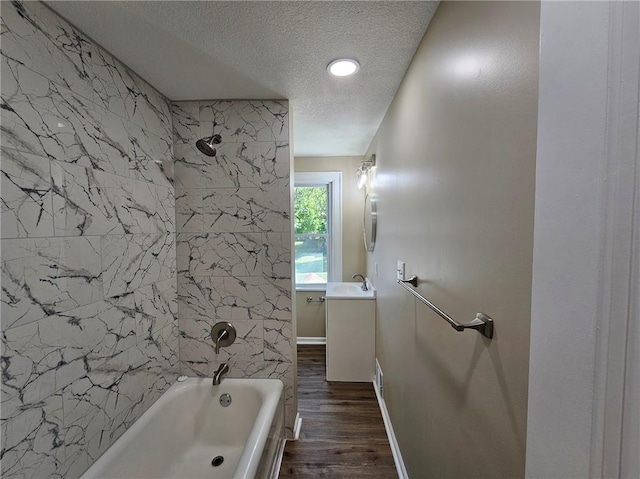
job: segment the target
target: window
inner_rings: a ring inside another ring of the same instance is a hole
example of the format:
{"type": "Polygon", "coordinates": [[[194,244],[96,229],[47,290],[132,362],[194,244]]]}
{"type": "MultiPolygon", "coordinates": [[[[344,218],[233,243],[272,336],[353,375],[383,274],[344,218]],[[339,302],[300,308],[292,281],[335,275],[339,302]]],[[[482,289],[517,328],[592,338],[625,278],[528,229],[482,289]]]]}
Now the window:
{"type": "Polygon", "coordinates": [[[295,275],[296,289],[301,290],[323,289],[328,281],[339,281],[341,277],[341,189],[341,172],[318,172],[316,173],[295,173],[294,200],[295,256],[295,275]]]}

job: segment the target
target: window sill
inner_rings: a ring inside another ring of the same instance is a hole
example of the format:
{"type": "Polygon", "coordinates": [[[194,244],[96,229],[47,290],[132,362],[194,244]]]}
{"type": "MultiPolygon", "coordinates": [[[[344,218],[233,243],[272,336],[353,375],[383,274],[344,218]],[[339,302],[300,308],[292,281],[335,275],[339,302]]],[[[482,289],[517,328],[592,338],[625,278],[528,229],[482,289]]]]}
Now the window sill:
{"type": "Polygon", "coordinates": [[[297,285],[295,289],[296,292],[325,292],[326,290],[326,285],[297,285]]]}

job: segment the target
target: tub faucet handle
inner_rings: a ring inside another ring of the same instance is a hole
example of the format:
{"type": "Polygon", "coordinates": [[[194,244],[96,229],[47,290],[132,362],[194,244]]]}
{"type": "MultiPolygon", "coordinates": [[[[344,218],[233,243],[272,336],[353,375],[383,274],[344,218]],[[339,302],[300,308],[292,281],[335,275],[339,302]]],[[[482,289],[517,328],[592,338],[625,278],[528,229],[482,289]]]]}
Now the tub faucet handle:
{"type": "Polygon", "coordinates": [[[211,338],[214,343],[215,349],[215,355],[219,354],[220,347],[226,347],[232,345],[236,338],[236,331],[234,327],[231,323],[227,322],[218,322],[212,327],[211,334],[211,338]]]}
{"type": "Polygon", "coordinates": [[[230,370],[230,368],[227,363],[222,363],[214,373],[213,376],[213,386],[220,385],[224,375],[226,375],[230,370]]]}
{"type": "Polygon", "coordinates": [[[229,334],[227,330],[221,329],[218,333],[217,337],[215,341],[215,353],[219,355],[220,341],[226,338],[229,334]]]}

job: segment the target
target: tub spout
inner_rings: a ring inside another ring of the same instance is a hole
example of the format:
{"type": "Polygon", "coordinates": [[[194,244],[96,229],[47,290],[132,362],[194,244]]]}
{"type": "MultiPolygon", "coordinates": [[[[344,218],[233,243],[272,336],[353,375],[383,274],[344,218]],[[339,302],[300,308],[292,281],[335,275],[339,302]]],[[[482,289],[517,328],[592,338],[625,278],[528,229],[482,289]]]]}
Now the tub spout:
{"type": "Polygon", "coordinates": [[[219,367],[214,373],[213,378],[213,386],[220,385],[224,375],[228,373],[230,369],[227,363],[222,363],[219,367]]]}

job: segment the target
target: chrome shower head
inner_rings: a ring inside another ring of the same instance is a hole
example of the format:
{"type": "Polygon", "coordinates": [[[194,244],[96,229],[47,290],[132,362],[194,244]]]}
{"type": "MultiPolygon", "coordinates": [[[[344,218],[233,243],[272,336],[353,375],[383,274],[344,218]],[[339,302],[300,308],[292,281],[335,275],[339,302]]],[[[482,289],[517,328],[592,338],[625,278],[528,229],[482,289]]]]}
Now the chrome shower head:
{"type": "Polygon", "coordinates": [[[215,134],[210,137],[200,139],[196,143],[197,148],[204,154],[211,157],[216,156],[216,150],[213,145],[221,143],[221,135],[215,134]]]}

